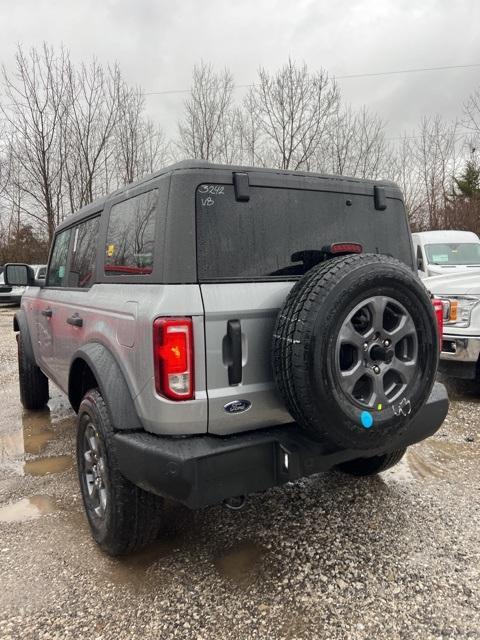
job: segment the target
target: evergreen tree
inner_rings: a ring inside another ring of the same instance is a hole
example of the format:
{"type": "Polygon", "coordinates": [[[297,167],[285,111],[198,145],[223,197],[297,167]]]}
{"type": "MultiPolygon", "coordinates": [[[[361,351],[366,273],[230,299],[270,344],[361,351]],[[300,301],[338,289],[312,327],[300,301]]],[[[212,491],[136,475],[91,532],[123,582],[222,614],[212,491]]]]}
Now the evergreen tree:
{"type": "Polygon", "coordinates": [[[467,163],[464,171],[459,178],[455,178],[455,183],[461,193],[454,194],[460,197],[471,199],[480,196],[480,166],[476,164],[474,160],[467,161],[467,163]]]}

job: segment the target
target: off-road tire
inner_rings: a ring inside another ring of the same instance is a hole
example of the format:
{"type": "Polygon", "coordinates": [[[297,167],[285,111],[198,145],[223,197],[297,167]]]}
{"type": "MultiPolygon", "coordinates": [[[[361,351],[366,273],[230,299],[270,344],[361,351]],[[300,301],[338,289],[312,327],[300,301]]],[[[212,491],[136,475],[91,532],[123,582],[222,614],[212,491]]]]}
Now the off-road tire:
{"type": "Polygon", "coordinates": [[[28,354],[25,348],[24,337],[20,331],[17,335],[18,362],[20,395],[21,403],[25,409],[35,411],[43,409],[49,400],[49,394],[48,379],[28,354]]]}
{"type": "Polygon", "coordinates": [[[111,423],[107,407],[98,389],[92,389],[86,393],[80,405],[78,413],[77,446],[77,462],[80,486],[86,513],[93,537],[103,551],[112,556],[125,555],[143,547],[157,538],[162,524],[163,508],[163,499],[139,488],[126,479],[120,472],[116,455],[114,437],[114,429],[111,423]],[[89,495],[85,473],[84,442],[85,430],[90,423],[95,429],[104,461],[107,502],[104,514],[100,516],[94,511],[89,495]]]}
{"type": "Polygon", "coordinates": [[[438,364],[438,336],[435,317],[429,294],[411,269],[396,259],[376,254],[345,256],[329,260],[313,268],[293,287],[277,317],[272,344],[274,378],[288,410],[296,421],[311,437],[341,448],[367,449],[383,445],[389,440],[401,436],[408,424],[423,405],[431,392],[438,364]],[[396,404],[369,411],[374,427],[367,429],[361,422],[361,416],[365,408],[347,401],[339,388],[333,368],[335,343],[342,321],[354,307],[368,295],[384,295],[398,301],[407,308],[415,324],[418,341],[418,369],[414,382],[408,387],[404,415],[396,404]]]}
{"type": "Polygon", "coordinates": [[[360,477],[363,476],[371,476],[387,470],[398,464],[404,456],[406,449],[399,449],[383,455],[366,458],[360,458],[343,463],[337,466],[338,470],[349,475],[360,477]]]}

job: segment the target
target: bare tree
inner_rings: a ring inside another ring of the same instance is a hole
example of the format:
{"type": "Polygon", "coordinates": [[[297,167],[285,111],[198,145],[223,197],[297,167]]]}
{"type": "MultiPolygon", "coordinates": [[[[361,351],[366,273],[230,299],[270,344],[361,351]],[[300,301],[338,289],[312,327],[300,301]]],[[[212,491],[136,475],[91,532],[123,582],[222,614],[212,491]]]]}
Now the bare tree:
{"type": "Polygon", "coordinates": [[[244,108],[251,110],[251,120],[255,119],[274,165],[284,169],[292,169],[309,168],[338,108],[339,93],[336,85],[323,70],[310,74],[306,65],[298,66],[290,59],[287,64],[273,75],[261,67],[258,76],[258,83],[251,88],[249,95],[244,104],[244,108]]]}
{"type": "Polygon", "coordinates": [[[122,81],[118,65],[105,69],[95,60],[88,66],[83,63],[77,72],[73,66],[69,64],[68,75],[69,114],[67,124],[68,135],[65,150],[68,163],[68,177],[73,208],[78,208],[90,202],[104,192],[105,177],[103,173],[105,162],[109,161],[114,152],[113,137],[120,113],[120,93],[122,81]]]}
{"type": "Polygon", "coordinates": [[[115,141],[116,149],[114,161],[118,184],[130,183],[144,175],[154,171],[166,163],[169,153],[163,131],[144,115],[145,107],[143,93],[138,89],[132,89],[124,83],[121,88],[119,96],[119,116],[115,134],[115,141]]]}
{"type": "Polygon", "coordinates": [[[10,172],[9,181],[11,188],[22,195],[19,206],[24,214],[46,227],[50,239],[55,227],[62,215],[61,205],[62,201],[63,164],[61,152],[64,120],[66,111],[66,94],[65,71],[69,58],[63,49],[57,54],[45,44],[40,51],[33,49],[26,55],[20,46],[16,54],[16,71],[10,75],[2,68],[4,94],[5,98],[0,107],[8,127],[9,147],[15,171],[10,172]]]}
{"type": "Polygon", "coordinates": [[[398,142],[393,153],[393,162],[387,175],[399,185],[403,192],[406,208],[412,227],[419,230],[423,229],[424,223],[426,202],[422,171],[419,163],[416,159],[415,143],[415,136],[404,133],[398,142]]]}
{"type": "Polygon", "coordinates": [[[413,161],[418,163],[425,205],[423,216],[423,222],[430,229],[440,228],[443,222],[442,215],[453,193],[453,181],[457,164],[457,147],[458,139],[456,122],[451,124],[442,120],[440,116],[424,117],[421,122],[419,132],[415,139],[413,161]]]}
{"type": "Polygon", "coordinates": [[[320,145],[316,155],[316,166],[333,173],[371,179],[384,178],[390,171],[392,153],[384,134],[385,124],[380,117],[370,112],[364,107],[356,112],[350,107],[337,110],[333,117],[331,125],[328,130],[325,144],[320,145]]]}
{"type": "Polygon", "coordinates": [[[480,87],[474,90],[463,107],[463,123],[469,130],[473,132],[477,146],[480,144],[480,87]]]}
{"type": "Polygon", "coordinates": [[[178,149],[183,156],[215,161],[225,156],[225,133],[229,126],[226,120],[232,117],[231,113],[233,101],[233,77],[227,69],[220,73],[216,73],[211,64],[202,62],[195,66],[193,72],[193,81],[190,96],[184,104],[185,114],[178,127],[179,134],[178,149]]]}

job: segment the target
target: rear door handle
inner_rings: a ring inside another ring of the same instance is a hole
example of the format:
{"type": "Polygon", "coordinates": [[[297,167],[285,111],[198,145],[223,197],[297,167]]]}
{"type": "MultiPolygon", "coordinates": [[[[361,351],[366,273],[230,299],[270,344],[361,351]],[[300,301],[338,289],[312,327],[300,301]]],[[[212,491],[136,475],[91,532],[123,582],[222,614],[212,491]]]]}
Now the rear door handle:
{"type": "Polygon", "coordinates": [[[231,364],[228,367],[228,380],[230,385],[240,384],[242,380],[242,344],[241,325],[240,320],[228,320],[227,325],[227,333],[230,349],[231,364]]]}
{"type": "Polygon", "coordinates": [[[46,308],[41,311],[41,314],[46,317],[51,318],[53,314],[53,312],[51,308],[46,308]]]}
{"type": "Polygon", "coordinates": [[[83,319],[77,314],[75,314],[67,318],[66,322],[71,325],[79,327],[83,327],[83,319]]]}

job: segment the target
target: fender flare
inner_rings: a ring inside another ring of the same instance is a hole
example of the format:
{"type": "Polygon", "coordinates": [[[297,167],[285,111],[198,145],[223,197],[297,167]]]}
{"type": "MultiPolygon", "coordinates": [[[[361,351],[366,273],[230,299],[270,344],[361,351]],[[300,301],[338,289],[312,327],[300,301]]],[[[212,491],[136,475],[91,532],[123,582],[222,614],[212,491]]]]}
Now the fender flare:
{"type": "MultiPolygon", "coordinates": [[[[27,356],[32,362],[36,363],[35,357],[32,344],[30,333],[26,316],[25,312],[21,309],[15,313],[13,320],[13,330],[17,333],[21,333],[23,342],[23,348],[27,356]]],[[[18,341],[18,335],[17,338],[18,341]]]]}
{"type": "MultiPolygon", "coordinates": [[[[112,424],[116,430],[126,431],[143,430],[143,426],[137,414],[132,396],[124,375],[119,365],[109,349],[99,342],[92,342],[84,345],[75,352],[70,369],[68,388],[68,396],[73,408],[77,412],[81,399],[75,392],[75,376],[71,376],[77,367],[80,374],[83,367],[87,365],[94,377],[109,412],[112,424]]],[[[89,389],[81,389],[81,396],[89,389]]]]}

